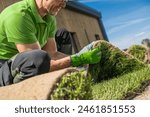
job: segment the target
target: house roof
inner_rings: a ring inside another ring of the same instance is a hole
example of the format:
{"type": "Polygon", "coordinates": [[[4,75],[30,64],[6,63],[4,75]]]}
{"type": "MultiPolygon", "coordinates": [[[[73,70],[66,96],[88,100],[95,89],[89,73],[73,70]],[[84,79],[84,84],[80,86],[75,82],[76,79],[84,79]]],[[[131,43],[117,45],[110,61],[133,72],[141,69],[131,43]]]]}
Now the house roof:
{"type": "Polygon", "coordinates": [[[72,1],[70,3],[70,0],[67,4],[67,8],[75,10],[79,12],[81,12],[85,14],[93,16],[99,18],[100,17],[101,19],[101,13],[94,9],[92,9],[92,8],[87,6],[83,4],[78,2],[72,1]]]}
{"type": "Polygon", "coordinates": [[[67,4],[66,8],[77,11],[77,12],[84,13],[84,14],[92,16],[98,19],[100,28],[101,28],[102,33],[105,40],[108,41],[108,39],[104,26],[102,21],[102,17],[101,12],[96,10],[81,3],[74,1],[69,1],[68,3],[67,1],[67,4]]]}

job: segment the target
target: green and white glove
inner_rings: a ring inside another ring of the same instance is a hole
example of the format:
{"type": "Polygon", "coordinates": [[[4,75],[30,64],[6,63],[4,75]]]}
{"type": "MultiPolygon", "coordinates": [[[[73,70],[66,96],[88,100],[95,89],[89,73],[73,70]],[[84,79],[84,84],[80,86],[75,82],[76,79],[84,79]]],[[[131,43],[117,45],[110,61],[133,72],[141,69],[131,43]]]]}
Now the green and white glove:
{"type": "Polygon", "coordinates": [[[76,67],[84,64],[94,64],[98,63],[101,59],[101,52],[100,48],[96,47],[98,48],[95,48],[91,50],[85,52],[79,55],[77,54],[71,56],[71,58],[72,66],[76,67]]]}

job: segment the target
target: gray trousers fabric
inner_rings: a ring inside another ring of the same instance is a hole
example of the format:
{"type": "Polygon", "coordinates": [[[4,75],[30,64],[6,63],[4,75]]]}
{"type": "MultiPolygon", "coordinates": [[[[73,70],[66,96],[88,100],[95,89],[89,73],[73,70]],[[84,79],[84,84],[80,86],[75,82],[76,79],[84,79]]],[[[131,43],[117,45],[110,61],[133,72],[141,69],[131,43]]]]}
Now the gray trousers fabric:
{"type": "Polygon", "coordinates": [[[1,64],[0,73],[0,86],[4,86],[19,82],[26,79],[31,77],[37,75],[49,72],[50,68],[50,57],[47,52],[46,52],[42,50],[30,50],[32,51],[28,51],[17,54],[15,57],[9,60],[5,61],[4,60],[0,60],[0,66],[1,64]]]}

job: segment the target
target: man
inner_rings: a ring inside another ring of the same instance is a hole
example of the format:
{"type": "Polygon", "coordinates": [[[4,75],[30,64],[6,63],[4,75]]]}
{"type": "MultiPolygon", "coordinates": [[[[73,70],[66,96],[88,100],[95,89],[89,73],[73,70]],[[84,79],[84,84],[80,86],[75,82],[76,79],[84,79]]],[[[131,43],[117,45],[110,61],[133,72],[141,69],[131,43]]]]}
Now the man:
{"type": "Polygon", "coordinates": [[[96,63],[100,61],[100,52],[99,48],[94,49],[89,51],[86,46],[82,52],[71,56],[68,56],[62,53],[57,51],[55,39],[54,40],[56,29],[56,21],[55,17],[60,10],[66,5],[66,0],[25,0],[14,4],[10,6],[0,13],[0,19],[0,62],[1,66],[0,71],[0,86],[5,86],[11,84],[16,83],[33,76],[64,68],[71,66],[79,66],[83,64],[92,64],[96,63]]]}

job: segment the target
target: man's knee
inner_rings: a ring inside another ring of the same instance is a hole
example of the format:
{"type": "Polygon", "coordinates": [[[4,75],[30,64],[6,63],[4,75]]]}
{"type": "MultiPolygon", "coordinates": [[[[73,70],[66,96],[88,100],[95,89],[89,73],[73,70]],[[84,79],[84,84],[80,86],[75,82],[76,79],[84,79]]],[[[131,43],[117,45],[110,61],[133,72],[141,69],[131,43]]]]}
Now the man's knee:
{"type": "Polygon", "coordinates": [[[49,72],[50,68],[50,57],[47,52],[46,52],[42,50],[31,50],[33,51],[29,51],[18,54],[12,63],[11,72],[12,70],[12,75],[14,78],[14,83],[20,82],[20,81],[36,75],[37,75],[49,72]]]}
{"type": "Polygon", "coordinates": [[[32,59],[34,63],[38,69],[38,74],[40,74],[45,73],[50,71],[50,61],[51,59],[49,55],[46,51],[40,50],[36,50],[32,52],[34,53],[30,56],[32,56],[32,59]]]}

